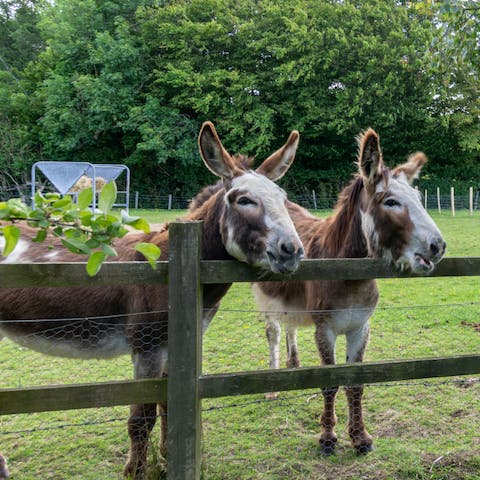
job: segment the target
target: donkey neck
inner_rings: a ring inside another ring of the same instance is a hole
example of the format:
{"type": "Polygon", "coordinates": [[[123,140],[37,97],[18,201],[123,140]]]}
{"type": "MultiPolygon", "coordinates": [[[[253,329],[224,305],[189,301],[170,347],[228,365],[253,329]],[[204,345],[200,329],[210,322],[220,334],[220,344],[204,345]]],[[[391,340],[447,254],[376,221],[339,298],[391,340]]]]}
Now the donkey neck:
{"type": "Polygon", "coordinates": [[[224,201],[224,190],[220,189],[204,201],[199,204],[198,208],[191,208],[190,212],[186,218],[189,220],[200,220],[204,222],[202,236],[202,258],[206,260],[224,260],[233,258],[226,250],[222,239],[221,228],[225,206],[224,201]]]}
{"type": "Polygon", "coordinates": [[[355,178],[340,194],[336,209],[336,213],[326,221],[326,231],[324,237],[324,250],[327,257],[334,258],[363,258],[368,256],[368,252],[367,243],[362,228],[362,219],[361,212],[362,198],[364,194],[364,186],[361,178],[355,178]]]}

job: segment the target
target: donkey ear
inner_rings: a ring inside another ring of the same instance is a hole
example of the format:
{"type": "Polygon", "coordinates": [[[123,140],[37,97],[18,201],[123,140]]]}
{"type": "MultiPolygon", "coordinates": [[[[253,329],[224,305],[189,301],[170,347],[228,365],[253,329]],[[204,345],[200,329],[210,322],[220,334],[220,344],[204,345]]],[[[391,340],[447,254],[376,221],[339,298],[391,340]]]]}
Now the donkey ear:
{"type": "Polygon", "coordinates": [[[240,171],[236,165],[233,159],[223,146],[212,122],[205,122],[202,126],[199,134],[198,143],[201,156],[205,164],[210,171],[216,175],[226,180],[230,180],[240,171]]]}
{"type": "Polygon", "coordinates": [[[267,158],[256,170],[256,172],[261,174],[273,181],[280,179],[285,174],[292,164],[294,160],[299,141],[300,135],[298,131],[294,130],[291,133],[285,145],[283,146],[267,158]]]}
{"type": "Polygon", "coordinates": [[[416,152],[408,157],[407,162],[403,164],[396,167],[393,171],[393,175],[399,175],[400,173],[404,173],[409,183],[412,183],[414,179],[418,178],[418,177],[423,166],[427,161],[426,155],[422,152],[416,152]]]}
{"type": "Polygon", "coordinates": [[[364,182],[366,188],[371,191],[374,189],[384,167],[382,155],[380,147],[379,136],[373,129],[369,128],[367,131],[357,137],[358,145],[359,148],[358,159],[359,170],[364,182]]]}

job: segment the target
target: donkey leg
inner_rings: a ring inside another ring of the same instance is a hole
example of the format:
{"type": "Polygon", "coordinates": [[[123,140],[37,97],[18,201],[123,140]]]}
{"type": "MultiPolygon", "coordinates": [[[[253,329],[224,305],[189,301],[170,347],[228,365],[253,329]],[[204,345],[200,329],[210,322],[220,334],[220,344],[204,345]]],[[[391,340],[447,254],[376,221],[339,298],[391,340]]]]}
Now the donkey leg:
{"type": "Polygon", "coordinates": [[[124,468],[124,475],[132,479],[143,479],[147,462],[147,455],[149,436],[156,422],[156,404],[138,404],[130,406],[130,416],[128,422],[128,431],[130,439],[130,448],[127,462],[124,468]]]}
{"type": "MultiPolygon", "coordinates": [[[[147,455],[149,436],[156,422],[157,414],[157,404],[137,404],[131,406],[131,411],[128,423],[128,431],[130,439],[130,446],[128,459],[124,469],[124,475],[134,479],[143,479],[147,462],[147,455]]],[[[153,378],[162,376],[166,367],[167,351],[166,345],[153,350],[138,352],[133,355],[135,379],[146,378],[153,378]]],[[[166,443],[163,436],[167,434],[162,429],[162,441],[164,446],[166,443]]],[[[162,426],[166,421],[166,417],[162,417],[162,426]]],[[[166,404],[164,408],[166,412],[166,404]]]]}
{"type": "Polygon", "coordinates": [[[0,453],[0,480],[4,480],[8,479],[10,475],[7,465],[6,459],[0,453]]]}
{"type": "MultiPolygon", "coordinates": [[[[281,327],[279,321],[275,318],[270,315],[266,315],[266,336],[268,341],[269,349],[269,369],[280,369],[280,347],[281,327]]],[[[265,394],[265,399],[274,399],[278,397],[278,392],[270,392],[265,394]]]]}
{"type": "MultiPolygon", "coordinates": [[[[335,411],[335,400],[338,390],[338,386],[321,389],[324,400],[324,407],[321,418],[320,423],[322,427],[322,431],[319,440],[321,450],[324,455],[332,455],[335,451],[337,440],[337,436],[334,430],[337,421],[337,417],[335,411]]],[[[315,336],[317,346],[323,365],[331,365],[335,364],[335,349],[336,335],[332,330],[322,325],[317,325],[315,336]]]]}
{"type": "MultiPolygon", "coordinates": [[[[363,418],[362,398],[364,389],[363,385],[358,385],[345,388],[348,404],[349,413],[348,428],[349,434],[354,447],[358,454],[365,454],[373,450],[373,439],[366,429],[363,418]]],[[[369,326],[367,322],[363,327],[347,334],[347,362],[362,362],[369,337],[369,326]]]]}
{"type": "Polygon", "coordinates": [[[288,324],[286,326],[286,334],[287,356],[287,368],[296,368],[300,367],[300,363],[299,359],[297,341],[297,329],[296,325],[288,324]]]}

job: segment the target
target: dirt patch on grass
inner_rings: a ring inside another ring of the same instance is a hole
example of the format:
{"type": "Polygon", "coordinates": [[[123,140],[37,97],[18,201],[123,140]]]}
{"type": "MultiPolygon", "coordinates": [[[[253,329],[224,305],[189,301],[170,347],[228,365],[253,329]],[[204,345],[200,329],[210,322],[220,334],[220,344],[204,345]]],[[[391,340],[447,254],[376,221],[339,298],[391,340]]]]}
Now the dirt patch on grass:
{"type": "Polygon", "coordinates": [[[424,464],[425,478],[456,480],[461,480],[478,478],[480,466],[480,452],[473,453],[469,452],[459,452],[453,453],[447,452],[440,456],[430,453],[422,455],[422,463],[424,464]]]}
{"type": "Polygon", "coordinates": [[[474,322],[470,322],[462,321],[461,324],[463,326],[465,326],[473,328],[476,332],[480,333],[480,323],[474,322]]]}

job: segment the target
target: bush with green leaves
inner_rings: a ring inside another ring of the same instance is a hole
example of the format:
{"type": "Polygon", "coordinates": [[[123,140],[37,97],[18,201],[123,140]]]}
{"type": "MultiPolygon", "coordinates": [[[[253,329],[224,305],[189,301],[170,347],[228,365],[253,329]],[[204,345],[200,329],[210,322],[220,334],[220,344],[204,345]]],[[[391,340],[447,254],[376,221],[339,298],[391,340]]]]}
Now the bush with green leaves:
{"type": "MultiPolygon", "coordinates": [[[[111,212],[118,192],[113,181],[106,184],[99,194],[98,208],[92,210],[93,191],[90,187],[80,192],[75,202],[72,196],[68,195],[63,196],[58,193],[46,193],[36,192],[34,199],[34,207],[31,208],[19,199],[11,199],[5,202],[0,202],[0,232],[4,235],[5,243],[2,255],[7,256],[14,250],[19,240],[21,232],[16,223],[25,222],[38,230],[33,242],[43,242],[49,232],[61,239],[61,243],[70,251],[77,254],[89,255],[86,267],[87,273],[93,277],[100,269],[102,264],[108,257],[117,256],[117,253],[112,245],[115,238],[123,238],[128,232],[127,225],[135,229],[148,233],[150,229],[148,222],[141,217],[131,216],[123,209],[119,218],[111,212]]],[[[152,267],[156,269],[156,261],[160,255],[160,250],[156,245],[149,243],[138,243],[135,247],[148,261],[152,267]]]]}

